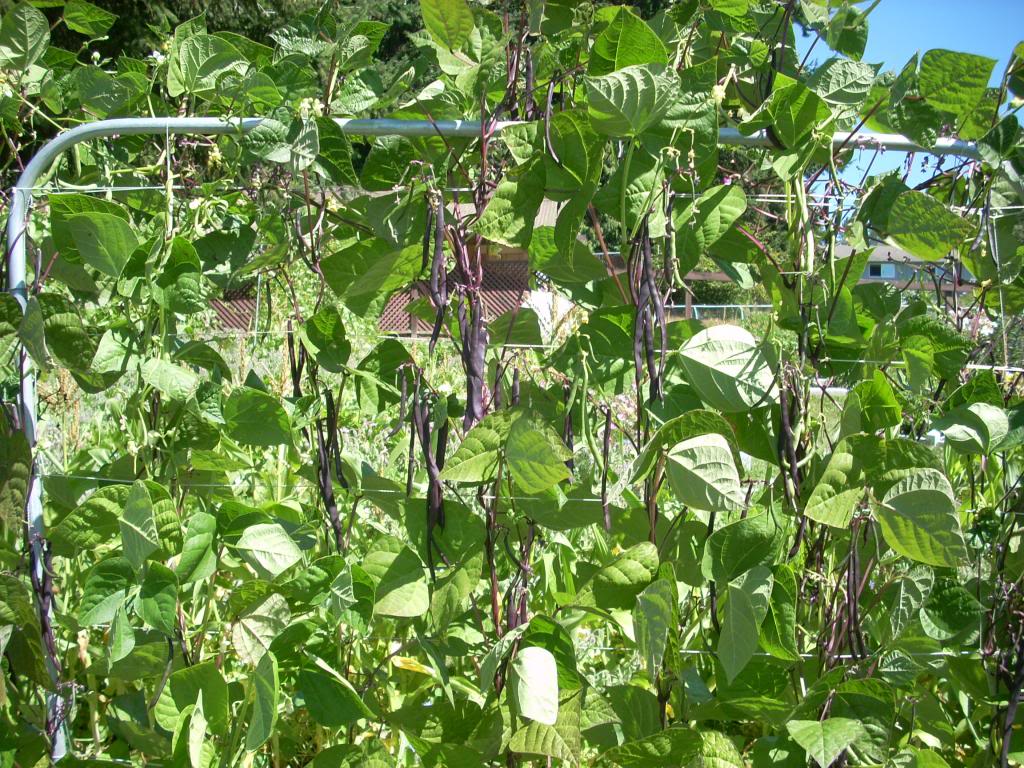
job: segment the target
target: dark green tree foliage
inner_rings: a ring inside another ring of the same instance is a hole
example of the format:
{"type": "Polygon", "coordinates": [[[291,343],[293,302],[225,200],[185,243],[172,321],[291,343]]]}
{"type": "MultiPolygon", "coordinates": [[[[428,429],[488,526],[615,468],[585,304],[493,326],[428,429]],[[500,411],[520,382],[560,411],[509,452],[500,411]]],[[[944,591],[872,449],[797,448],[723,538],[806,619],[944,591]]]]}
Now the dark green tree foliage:
{"type": "Polygon", "coordinates": [[[368,5],[222,2],[108,3],[12,4],[0,20],[0,107],[5,185],[54,132],[97,119],[136,115],[265,116],[247,135],[124,137],[85,142],[45,172],[24,237],[30,259],[27,303],[0,296],[0,765],[45,765],[60,733],[68,737],[69,765],[276,766],[978,766],[1019,764],[1024,747],[1015,724],[1024,682],[1024,557],[1021,542],[1024,411],[1019,374],[1003,368],[1024,308],[1018,107],[1024,91],[1020,46],[994,90],[991,59],[936,48],[890,73],[862,60],[869,18],[865,3],[704,0],[634,8],[560,0],[504,4],[443,0],[368,5]],[[950,160],[914,189],[899,172],[853,184],[840,173],[851,147],[833,145],[837,130],[901,130],[926,147],[945,135],[976,141],[980,161],[950,160]],[[693,268],[711,264],[762,295],[772,309],[758,327],[681,320],[669,310],[693,268]],[[491,317],[484,298],[499,250],[529,259],[530,286],[559,296],[491,317]],[[385,117],[414,121],[481,120],[480,135],[353,138],[333,118],[385,117]],[[928,290],[904,296],[893,286],[857,285],[871,247],[883,240],[910,252],[928,290]],[[409,308],[431,330],[417,339],[376,331],[390,298],[416,286],[409,308]],[[22,433],[17,400],[23,359],[39,377],[38,443],[22,433]],[[228,291],[240,291],[254,302],[250,329],[231,333],[211,307],[228,291]],[[45,541],[28,536],[24,518],[31,482],[44,483],[45,541]],[[770,148],[719,150],[720,127],[769,136],[770,148]],[[816,64],[797,60],[796,35],[816,35],[816,64]]]}

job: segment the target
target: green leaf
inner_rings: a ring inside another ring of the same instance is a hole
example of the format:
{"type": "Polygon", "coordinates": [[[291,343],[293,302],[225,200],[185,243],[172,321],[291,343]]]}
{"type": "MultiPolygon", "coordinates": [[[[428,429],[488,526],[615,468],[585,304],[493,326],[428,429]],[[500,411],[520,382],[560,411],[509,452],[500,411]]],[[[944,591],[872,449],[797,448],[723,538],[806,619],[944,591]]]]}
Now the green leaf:
{"type": "Polygon", "coordinates": [[[122,608],[127,590],[137,583],[135,572],[131,563],[123,557],[109,557],[96,564],[86,577],[82,596],[78,602],[77,622],[83,626],[93,626],[107,624],[112,621],[118,610],[122,608]]]}
{"type": "Polygon", "coordinates": [[[922,56],[919,77],[919,91],[930,105],[940,110],[963,118],[980,102],[986,91],[996,60],[987,57],[941,49],[931,49],[922,56]]]}
{"type": "Polygon", "coordinates": [[[802,83],[779,74],[775,79],[775,86],[771,95],[749,119],[740,125],[740,131],[748,135],[769,127],[776,138],[787,150],[803,152],[809,148],[812,133],[830,117],[831,113],[824,100],[802,83]]]}
{"type": "Polygon", "coordinates": [[[678,252],[695,260],[699,257],[705,255],[710,248],[721,239],[746,210],[747,204],[745,193],[741,187],[734,184],[713,187],[704,192],[697,200],[693,201],[673,214],[673,222],[678,252]]]}
{"type": "Polygon", "coordinates": [[[713,532],[706,540],[701,568],[705,578],[722,583],[728,582],[754,567],[772,565],[779,545],[779,532],[777,524],[770,514],[757,514],[731,523],[713,532]]]}
{"type": "Polygon", "coordinates": [[[493,480],[499,462],[500,452],[506,441],[513,421],[519,418],[519,412],[510,409],[495,411],[487,415],[468,432],[452,457],[447,460],[440,476],[443,481],[478,483],[493,480]]]}
{"type": "Polygon", "coordinates": [[[85,0],[68,0],[64,8],[63,19],[68,28],[92,38],[97,38],[105,35],[118,17],[114,14],[107,11],[85,0]]]}
{"type": "Polygon", "coordinates": [[[875,79],[876,67],[863,62],[839,58],[830,58],[814,71],[808,82],[808,86],[823,99],[826,103],[856,108],[863,104],[870,91],[875,79]]]}
{"type": "Polygon", "coordinates": [[[950,445],[960,453],[971,454],[987,454],[1001,443],[1009,431],[1009,419],[1004,409],[985,403],[978,402],[960,405],[932,422],[932,428],[941,431],[950,445]]]}
{"type": "Polygon", "coordinates": [[[944,258],[972,234],[972,227],[966,220],[952,212],[941,202],[922,192],[912,190],[901,193],[894,201],[888,215],[886,228],[891,242],[925,261],[937,261],[944,258]]]}
{"type": "Polygon", "coordinates": [[[618,8],[614,18],[595,39],[591,48],[588,72],[591,76],[605,75],[631,65],[658,64],[663,65],[669,63],[665,46],[655,32],[630,8],[623,6],[618,8]]]}
{"type": "Polygon", "coordinates": [[[213,544],[217,528],[216,517],[204,512],[194,512],[189,519],[180,556],[176,568],[179,584],[185,585],[206,579],[215,572],[217,565],[217,556],[213,548],[213,544]]]}
{"type": "Polygon", "coordinates": [[[271,738],[277,721],[280,686],[277,660],[273,653],[267,651],[260,659],[250,679],[254,693],[253,713],[248,724],[245,739],[245,747],[247,751],[254,752],[271,738]]]}
{"type": "Polygon", "coordinates": [[[32,464],[32,452],[26,435],[21,430],[14,430],[8,434],[0,435],[0,496],[0,520],[12,521],[24,519],[32,464]]]}
{"type": "Polygon", "coordinates": [[[337,728],[349,725],[363,719],[372,719],[373,715],[352,685],[345,679],[310,669],[302,669],[298,676],[298,684],[304,703],[314,721],[329,728],[337,728]]]}
{"type": "Polygon", "coordinates": [[[259,446],[272,446],[291,443],[291,426],[286,412],[277,398],[263,391],[247,387],[237,387],[231,393],[224,405],[224,416],[227,427],[227,434],[242,445],[259,446]]]}
{"type": "Polygon", "coordinates": [[[301,560],[303,554],[279,523],[261,523],[247,527],[235,545],[241,556],[251,565],[275,578],[301,560]]]}
{"type": "Polygon", "coordinates": [[[728,584],[726,592],[725,614],[716,652],[729,682],[733,681],[749,662],[758,646],[759,630],[768,610],[773,581],[772,573],[764,566],[757,566],[728,584]]]}
{"type": "Polygon", "coordinates": [[[804,507],[804,513],[809,519],[835,528],[846,529],[864,496],[866,483],[864,475],[864,467],[848,441],[842,440],[835,447],[821,476],[812,491],[804,507]]]}
{"type": "Polygon", "coordinates": [[[119,277],[125,266],[140,243],[130,225],[124,218],[108,213],[88,211],[66,217],[66,225],[75,247],[88,265],[111,277],[119,277]]]}
{"type": "Polygon", "coordinates": [[[593,127],[601,133],[612,136],[636,136],[657,123],[666,113],[678,88],[678,80],[673,71],[662,65],[633,65],[599,77],[586,77],[584,81],[587,89],[589,114],[593,127]]]}
{"type": "Polygon", "coordinates": [[[399,618],[416,618],[426,613],[430,607],[430,599],[426,573],[422,561],[413,550],[394,537],[382,536],[373,543],[361,565],[376,583],[374,614],[399,618]]]}
{"type": "Polygon", "coordinates": [[[508,746],[511,751],[521,754],[552,757],[572,765],[578,764],[582,738],[580,728],[582,691],[576,691],[561,700],[558,705],[558,717],[553,725],[533,721],[513,732],[508,746]]]}
{"type": "MultiPolygon", "coordinates": [[[[692,762],[698,755],[702,745],[702,736],[698,731],[680,727],[671,727],[641,739],[628,742],[605,751],[601,756],[601,761],[613,764],[622,768],[676,768],[683,765],[688,766],[696,764],[692,762]]],[[[719,765],[716,763],[708,763],[708,765],[719,765]]]]}
{"type": "Polygon", "coordinates": [[[169,637],[174,637],[177,626],[177,579],[173,571],[159,563],[153,562],[148,565],[139,596],[138,609],[139,615],[145,623],[169,637]]]}
{"type": "Polygon", "coordinates": [[[145,362],[141,369],[141,373],[143,381],[169,398],[177,400],[186,400],[194,394],[199,384],[199,377],[188,369],[161,358],[153,358],[145,362]]]}
{"type": "Polygon", "coordinates": [[[599,607],[606,610],[616,608],[631,609],[637,596],[653,579],[657,572],[659,561],[657,548],[649,542],[642,542],[631,547],[619,555],[607,565],[600,569],[582,588],[577,597],[579,605],[599,607]]]}
{"type": "Polygon", "coordinates": [[[176,52],[177,68],[168,71],[168,92],[175,97],[187,94],[206,96],[216,95],[217,90],[223,78],[231,72],[241,77],[246,71],[248,64],[240,52],[230,43],[222,37],[206,34],[196,34],[182,41],[176,52]]]}
{"type": "Polygon", "coordinates": [[[128,656],[134,650],[136,642],[135,634],[123,604],[117,610],[111,622],[108,635],[109,661],[111,665],[115,664],[128,656]]]}
{"type": "Polygon", "coordinates": [[[158,550],[160,546],[150,495],[144,481],[136,481],[129,492],[120,524],[124,555],[138,570],[149,556],[158,550]]]}
{"type": "Polygon", "coordinates": [[[420,7],[425,27],[436,42],[452,51],[460,50],[473,33],[475,24],[473,14],[465,0],[420,0],[420,7]]]}
{"type": "Polygon", "coordinates": [[[262,602],[239,617],[232,627],[232,638],[234,649],[240,659],[247,664],[257,665],[267,652],[275,638],[282,633],[291,621],[291,614],[285,599],[277,593],[272,593],[262,602]]]}
{"type": "Polygon", "coordinates": [[[633,625],[638,649],[646,663],[649,680],[655,680],[660,669],[668,643],[669,631],[675,628],[677,621],[677,597],[675,585],[667,579],[661,578],[653,582],[638,595],[633,610],[633,625]]]}
{"type": "Polygon", "coordinates": [[[902,420],[902,409],[888,380],[881,371],[875,370],[871,378],[857,383],[850,392],[856,394],[860,403],[864,431],[872,433],[885,428],[899,425],[902,420]]]}
{"type": "Polygon", "coordinates": [[[875,511],[884,540],[897,552],[913,560],[931,565],[955,568],[967,553],[956,510],[953,491],[946,477],[937,470],[924,468],[902,478],[889,489],[875,511]]]}
{"type": "Polygon", "coordinates": [[[667,454],[666,474],[673,491],[680,502],[695,509],[711,512],[729,512],[743,507],[744,497],[731,448],[726,438],[716,432],[687,439],[673,447],[667,454]]]}
{"type": "Polygon", "coordinates": [[[858,721],[844,718],[830,718],[823,721],[813,720],[793,720],[786,723],[786,728],[792,739],[806,751],[808,757],[812,758],[821,768],[828,768],[844,750],[857,740],[867,738],[862,725],[858,721]]]}
{"type": "MultiPolygon", "coordinates": [[[[37,305],[42,317],[46,349],[60,362],[76,373],[89,371],[98,346],[86,328],[76,306],[68,299],[58,294],[43,294],[29,300],[23,327],[30,322],[29,313],[33,311],[33,303],[38,301],[37,305]]],[[[32,343],[39,344],[38,339],[33,338],[32,343]]],[[[38,315],[31,324],[38,322],[38,315]]],[[[33,336],[37,331],[32,329],[33,336]]]]}
{"type": "Polygon", "coordinates": [[[347,364],[351,349],[351,345],[346,338],[344,322],[336,308],[329,307],[322,309],[306,321],[301,332],[302,341],[322,369],[339,374],[347,364]]]}
{"type": "Polygon", "coordinates": [[[320,264],[325,280],[334,292],[352,312],[362,316],[381,310],[393,292],[406,288],[422,271],[422,246],[418,244],[399,249],[394,244],[383,238],[374,238],[342,249],[325,257],[320,264]]]}
{"type": "Polygon", "coordinates": [[[223,736],[227,733],[229,719],[229,697],[228,686],[217,667],[214,658],[193,666],[182,668],[170,675],[154,710],[155,721],[164,729],[173,732],[178,722],[181,712],[195,703],[201,694],[204,702],[204,712],[209,724],[209,729],[213,734],[223,736]]]}
{"type": "Polygon", "coordinates": [[[45,16],[28,2],[22,2],[10,9],[0,22],[0,66],[15,70],[25,71],[44,55],[50,40],[50,26],[45,16]]]}
{"type": "Polygon", "coordinates": [[[774,577],[768,614],[761,626],[760,642],[762,647],[769,653],[778,658],[788,661],[795,661],[799,659],[799,652],[796,639],[796,609],[798,593],[796,575],[793,568],[787,564],[780,564],[774,570],[774,577]]]}
{"type": "Polygon", "coordinates": [[[535,646],[527,646],[520,648],[513,661],[512,668],[515,698],[519,715],[527,719],[553,726],[557,720],[559,700],[558,673],[555,658],[549,650],[535,646]]]}
{"type": "Polygon", "coordinates": [[[558,436],[545,425],[524,413],[512,423],[507,439],[505,453],[509,471],[517,486],[529,494],[540,493],[569,477],[569,470],[565,463],[570,455],[558,436]]]}
{"type": "Polygon", "coordinates": [[[898,639],[905,629],[909,627],[917,616],[931,591],[934,580],[934,572],[931,568],[919,565],[912,568],[895,581],[894,585],[885,595],[888,608],[889,627],[892,639],[898,639]]]}
{"type": "Polygon", "coordinates": [[[506,175],[498,185],[480,218],[473,227],[474,231],[486,240],[516,248],[529,249],[538,210],[544,198],[545,180],[543,165],[538,161],[533,161],[506,175]]]}
{"type": "Polygon", "coordinates": [[[709,405],[727,413],[745,412],[753,407],[771,405],[773,400],[774,377],[764,345],[760,343],[745,329],[731,325],[717,325],[700,331],[685,342],[679,353],[687,381],[696,389],[701,399],[709,405]]]}

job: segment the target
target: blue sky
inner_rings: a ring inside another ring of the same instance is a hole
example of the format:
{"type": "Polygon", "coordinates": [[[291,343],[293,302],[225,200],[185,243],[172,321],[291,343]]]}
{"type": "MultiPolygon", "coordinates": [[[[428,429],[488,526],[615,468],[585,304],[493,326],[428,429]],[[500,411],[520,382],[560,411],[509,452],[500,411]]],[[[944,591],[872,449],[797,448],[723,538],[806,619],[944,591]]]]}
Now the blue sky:
{"type": "MultiPolygon", "coordinates": [[[[882,0],[869,17],[869,32],[864,61],[883,64],[883,70],[899,70],[915,52],[923,53],[930,48],[942,48],[984,55],[998,60],[993,72],[991,86],[998,86],[1014,46],[1024,38],[1024,0],[882,0]]],[[[872,174],[900,166],[904,153],[891,152],[878,159],[872,167],[872,174]]],[[[830,53],[820,42],[812,54],[812,60],[822,61],[830,53]]],[[[802,56],[813,38],[798,39],[797,45],[802,56]]]]}

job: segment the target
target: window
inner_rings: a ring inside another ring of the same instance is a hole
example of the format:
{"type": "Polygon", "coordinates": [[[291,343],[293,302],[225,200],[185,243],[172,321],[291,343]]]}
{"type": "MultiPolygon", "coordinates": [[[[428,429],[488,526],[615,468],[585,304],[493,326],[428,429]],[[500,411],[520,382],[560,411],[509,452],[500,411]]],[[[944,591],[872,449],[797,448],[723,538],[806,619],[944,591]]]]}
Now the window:
{"type": "Polygon", "coordinates": [[[884,263],[872,263],[868,265],[868,277],[875,278],[894,279],[896,276],[894,264],[884,263]]]}

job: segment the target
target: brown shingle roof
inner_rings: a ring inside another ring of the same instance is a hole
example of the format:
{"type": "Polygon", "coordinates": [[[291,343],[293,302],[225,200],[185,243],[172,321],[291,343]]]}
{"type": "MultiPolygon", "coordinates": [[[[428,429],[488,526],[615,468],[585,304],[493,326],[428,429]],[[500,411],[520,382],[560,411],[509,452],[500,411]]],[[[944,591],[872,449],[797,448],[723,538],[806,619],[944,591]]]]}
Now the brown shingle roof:
{"type": "MultiPolygon", "coordinates": [[[[529,289],[529,264],[525,259],[509,260],[488,260],[484,262],[481,296],[484,312],[485,321],[490,321],[520,306],[529,289]]],[[[382,314],[379,323],[380,329],[386,332],[414,335],[430,334],[433,323],[418,316],[414,309],[411,313],[408,308],[413,301],[422,298],[429,303],[429,293],[424,282],[418,282],[409,289],[390,298],[382,314]]]]}

